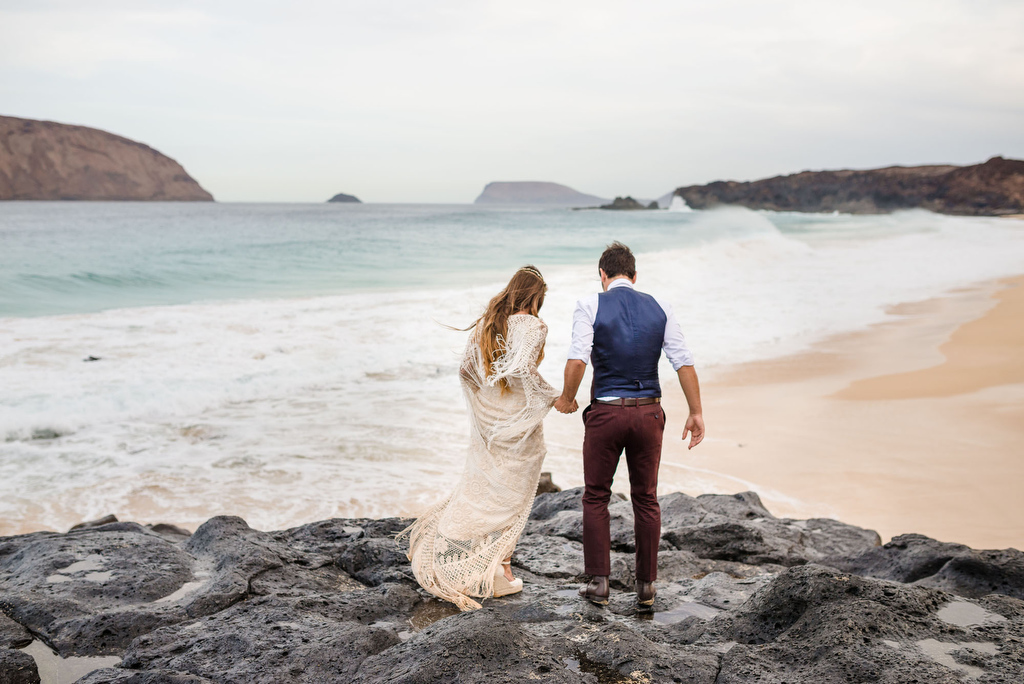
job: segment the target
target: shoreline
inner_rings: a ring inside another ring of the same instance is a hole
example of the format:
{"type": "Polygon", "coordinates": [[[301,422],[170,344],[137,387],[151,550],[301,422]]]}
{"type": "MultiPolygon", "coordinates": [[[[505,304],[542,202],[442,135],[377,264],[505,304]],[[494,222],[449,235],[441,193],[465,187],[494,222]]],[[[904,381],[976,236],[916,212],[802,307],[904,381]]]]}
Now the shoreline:
{"type": "MultiPolygon", "coordinates": [[[[1024,475],[1024,465],[1014,462],[1024,432],[1024,326],[1024,276],[979,283],[926,300],[891,306],[890,319],[862,330],[835,335],[800,353],[774,359],[700,369],[709,437],[692,453],[678,440],[687,411],[680,391],[667,384],[664,402],[668,417],[659,491],[698,494],[757,491],[773,513],[794,518],[831,517],[878,531],[884,540],[910,531],[979,548],[1024,547],[1024,503],[1016,503],[1015,483],[1024,475]],[[937,394],[928,385],[945,376],[947,389],[937,394]],[[908,387],[926,396],[895,396],[908,387]],[[984,351],[995,344],[1001,352],[995,356],[984,351]],[[980,363],[985,373],[971,375],[980,363]],[[965,394],[962,382],[974,383],[965,394]]],[[[584,430],[578,414],[568,417],[551,414],[545,425],[549,451],[544,468],[562,488],[583,484],[579,450],[584,430]]],[[[113,505],[107,513],[192,529],[196,523],[154,513],[152,519],[140,514],[144,501],[123,512],[113,505]]],[[[615,491],[629,494],[624,458],[616,475],[615,491]]],[[[408,506],[391,511],[397,516],[416,513],[408,506]]],[[[6,535],[36,531],[18,525],[6,535]]]]}
{"type": "MultiPolygon", "coordinates": [[[[709,438],[694,453],[667,437],[663,462],[671,469],[700,469],[716,473],[720,480],[712,491],[728,491],[729,478],[741,479],[760,491],[767,504],[782,515],[835,517],[879,532],[884,540],[910,531],[979,548],[1024,547],[1024,503],[1016,487],[1024,476],[1024,464],[1019,457],[1024,427],[1024,275],[961,289],[933,299],[896,306],[889,311],[895,318],[862,331],[834,336],[802,354],[707,371],[703,391],[709,438]]],[[[666,399],[669,435],[680,431],[686,409],[681,396],[673,391],[666,399]]],[[[668,477],[664,485],[692,490],[676,477],[668,477]]]]}

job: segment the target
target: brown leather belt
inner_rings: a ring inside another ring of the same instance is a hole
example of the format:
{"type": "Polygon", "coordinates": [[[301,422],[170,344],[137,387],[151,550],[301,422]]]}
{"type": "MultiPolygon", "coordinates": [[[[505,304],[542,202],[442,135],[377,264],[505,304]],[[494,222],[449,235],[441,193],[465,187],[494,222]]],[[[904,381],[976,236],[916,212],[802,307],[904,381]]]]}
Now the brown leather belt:
{"type": "Polygon", "coordinates": [[[660,403],[661,399],[660,397],[644,397],[642,398],[623,398],[611,400],[595,400],[595,403],[599,404],[626,407],[640,406],[660,403]]]}

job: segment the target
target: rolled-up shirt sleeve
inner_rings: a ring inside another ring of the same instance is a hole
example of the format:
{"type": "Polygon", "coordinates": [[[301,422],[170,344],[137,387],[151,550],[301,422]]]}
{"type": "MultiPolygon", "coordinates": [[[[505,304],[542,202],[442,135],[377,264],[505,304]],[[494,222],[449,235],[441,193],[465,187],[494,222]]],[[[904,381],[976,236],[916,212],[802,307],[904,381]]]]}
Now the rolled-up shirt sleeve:
{"type": "Polygon", "coordinates": [[[670,305],[659,300],[658,301],[666,315],[665,333],[662,346],[666,356],[676,371],[685,366],[694,366],[694,360],[693,355],[687,344],[680,326],[670,305]]]}
{"type": "Polygon", "coordinates": [[[579,300],[573,314],[572,335],[567,358],[571,360],[580,360],[589,365],[593,345],[594,331],[594,321],[596,316],[597,300],[596,294],[591,297],[579,300]]]}

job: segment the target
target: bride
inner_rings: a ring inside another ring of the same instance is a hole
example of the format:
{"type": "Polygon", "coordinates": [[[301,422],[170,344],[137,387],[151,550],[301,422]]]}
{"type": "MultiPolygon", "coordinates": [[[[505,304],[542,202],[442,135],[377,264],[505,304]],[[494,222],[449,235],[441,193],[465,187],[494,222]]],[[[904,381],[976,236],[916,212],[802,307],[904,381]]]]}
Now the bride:
{"type": "Polygon", "coordinates": [[[539,374],[536,367],[543,358],[547,327],[538,317],[547,288],[540,271],[527,265],[516,272],[506,287],[490,301],[484,314],[467,330],[472,330],[461,364],[460,378],[470,415],[470,442],[464,470],[453,492],[398,535],[409,539],[408,554],[416,579],[424,589],[466,611],[482,607],[473,599],[509,595],[522,590],[522,581],[511,574],[511,556],[530,513],[546,451],[541,424],[558,394],[539,374]]]}

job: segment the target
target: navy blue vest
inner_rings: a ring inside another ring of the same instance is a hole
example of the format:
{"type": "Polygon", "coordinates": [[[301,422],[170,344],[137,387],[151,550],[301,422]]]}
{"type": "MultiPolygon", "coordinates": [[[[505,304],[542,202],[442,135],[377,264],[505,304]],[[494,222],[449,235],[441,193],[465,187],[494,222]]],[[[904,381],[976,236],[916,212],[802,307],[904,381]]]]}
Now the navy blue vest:
{"type": "Polygon", "coordinates": [[[595,322],[592,354],[593,378],[592,397],[661,397],[661,392],[658,374],[658,365],[662,350],[667,318],[665,312],[653,297],[622,285],[599,294],[599,303],[595,322]]]}

